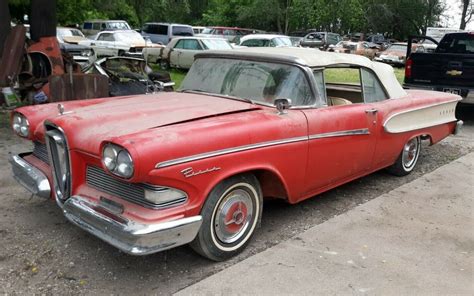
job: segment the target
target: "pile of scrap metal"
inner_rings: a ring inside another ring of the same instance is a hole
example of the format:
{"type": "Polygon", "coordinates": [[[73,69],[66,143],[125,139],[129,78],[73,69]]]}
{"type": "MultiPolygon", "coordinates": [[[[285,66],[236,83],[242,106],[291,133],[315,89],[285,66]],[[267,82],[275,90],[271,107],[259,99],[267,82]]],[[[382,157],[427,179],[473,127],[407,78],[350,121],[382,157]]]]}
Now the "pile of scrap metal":
{"type": "Polygon", "coordinates": [[[56,0],[31,0],[31,10],[30,41],[25,35],[26,31],[24,26],[20,25],[11,28],[10,17],[7,0],[0,0],[0,87],[2,91],[0,95],[0,106],[9,101],[5,100],[7,93],[14,93],[19,97],[23,104],[32,104],[123,95],[140,94],[164,90],[173,90],[173,84],[168,73],[153,73],[144,59],[121,57],[98,60],[92,65],[81,69],[71,56],[62,52],[56,36],[56,0]]]}

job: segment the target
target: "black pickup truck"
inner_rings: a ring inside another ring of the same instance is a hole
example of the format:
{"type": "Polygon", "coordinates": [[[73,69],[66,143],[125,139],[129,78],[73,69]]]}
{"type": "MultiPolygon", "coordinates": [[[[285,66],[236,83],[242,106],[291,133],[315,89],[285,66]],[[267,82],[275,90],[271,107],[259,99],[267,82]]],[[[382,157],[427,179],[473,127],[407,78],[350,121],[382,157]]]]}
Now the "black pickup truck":
{"type": "Polygon", "coordinates": [[[414,52],[410,54],[411,46],[409,43],[405,71],[404,88],[427,89],[452,93],[460,95],[463,97],[462,103],[474,104],[474,32],[448,33],[441,40],[433,53],[424,53],[414,52]]]}

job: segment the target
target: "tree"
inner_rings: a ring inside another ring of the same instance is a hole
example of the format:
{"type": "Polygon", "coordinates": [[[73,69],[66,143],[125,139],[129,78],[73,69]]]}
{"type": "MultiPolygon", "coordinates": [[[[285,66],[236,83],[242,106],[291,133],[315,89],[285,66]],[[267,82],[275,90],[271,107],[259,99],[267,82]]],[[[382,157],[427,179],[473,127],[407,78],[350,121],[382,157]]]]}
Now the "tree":
{"type": "Polygon", "coordinates": [[[463,30],[467,27],[466,26],[470,21],[474,13],[474,11],[473,2],[470,0],[461,0],[462,6],[462,12],[461,16],[460,29],[463,30]]]}

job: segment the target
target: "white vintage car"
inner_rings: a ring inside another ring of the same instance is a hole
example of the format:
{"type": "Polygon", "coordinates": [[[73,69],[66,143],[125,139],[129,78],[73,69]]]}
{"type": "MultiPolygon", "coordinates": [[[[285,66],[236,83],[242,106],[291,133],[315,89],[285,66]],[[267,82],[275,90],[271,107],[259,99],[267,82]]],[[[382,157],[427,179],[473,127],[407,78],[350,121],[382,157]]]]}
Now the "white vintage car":
{"type": "Polygon", "coordinates": [[[153,42],[147,42],[138,32],[131,30],[118,30],[114,31],[103,31],[95,35],[93,39],[81,41],[78,44],[92,47],[98,56],[102,57],[113,56],[122,56],[124,55],[138,57],[142,57],[142,52],[145,47],[152,47],[159,48],[163,47],[162,45],[151,43],[153,42]]]}
{"type": "Polygon", "coordinates": [[[199,53],[205,50],[229,50],[234,49],[226,39],[219,38],[199,37],[179,37],[171,40],[166,47],[161,49],[157,48],[146,48],[143,52],[144,58],[151,62],[160,63],[162,69],[166,69],[170,67],[185,69],[189,69],[193,63],[195,54],[199,53]]]}

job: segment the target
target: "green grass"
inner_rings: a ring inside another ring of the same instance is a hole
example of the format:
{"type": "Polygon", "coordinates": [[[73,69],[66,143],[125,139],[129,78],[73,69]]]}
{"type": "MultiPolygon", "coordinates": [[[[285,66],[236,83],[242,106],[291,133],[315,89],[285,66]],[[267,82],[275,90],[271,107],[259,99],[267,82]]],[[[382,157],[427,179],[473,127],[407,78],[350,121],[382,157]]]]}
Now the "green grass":
{"type": "Polygon", "coordinates": [[[183,79],[184,79],[187,72],[183,70],[173,69],[172,69],[168,72],[170,72],[170,75],[173,82],[175,82],[175,86],[174,89],[177,90],[181,86],[183,79]]]}

